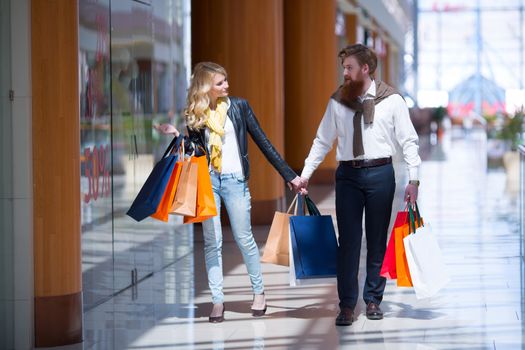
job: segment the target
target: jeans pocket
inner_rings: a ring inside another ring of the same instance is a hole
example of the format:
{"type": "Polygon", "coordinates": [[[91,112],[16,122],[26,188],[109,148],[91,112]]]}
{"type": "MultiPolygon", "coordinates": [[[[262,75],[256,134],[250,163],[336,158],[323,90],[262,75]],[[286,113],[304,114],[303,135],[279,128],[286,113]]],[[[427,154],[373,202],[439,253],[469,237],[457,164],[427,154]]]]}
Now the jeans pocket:
{"type": "Polygon", "coordinates": [[[242,183],[246,183],[247,181],[245,177],[242,173],[236,173],[232,175],[234,176],[233,177],[237,182],[242,183]]]}

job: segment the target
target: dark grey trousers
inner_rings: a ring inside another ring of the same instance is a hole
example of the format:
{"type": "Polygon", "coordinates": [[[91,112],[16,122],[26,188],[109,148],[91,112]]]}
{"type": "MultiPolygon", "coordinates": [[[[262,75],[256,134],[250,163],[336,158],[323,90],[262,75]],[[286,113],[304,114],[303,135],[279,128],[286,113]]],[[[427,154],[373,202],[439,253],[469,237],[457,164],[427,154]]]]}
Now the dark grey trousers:
{"type": "Polygon", "coordinates": [[[365,215],[365,228],[367,247],[366,272],[366,279],[363,291],[363,298],[366,303],[373,302],[379,304],[381,303],[386,282],[385,278],[380,277],[380,271],[386,248],[387,232],[390,220],[395,187],[395,178],[392,164],[366,168],[353,168],[349,165],[341,163],[336,172],[336,212],[339,235],[339,244],[337,260],[337,283],[340,307],[355,308],[359,292],[358,279],[362,234],[362,227],[363,211],[365,215]]]}

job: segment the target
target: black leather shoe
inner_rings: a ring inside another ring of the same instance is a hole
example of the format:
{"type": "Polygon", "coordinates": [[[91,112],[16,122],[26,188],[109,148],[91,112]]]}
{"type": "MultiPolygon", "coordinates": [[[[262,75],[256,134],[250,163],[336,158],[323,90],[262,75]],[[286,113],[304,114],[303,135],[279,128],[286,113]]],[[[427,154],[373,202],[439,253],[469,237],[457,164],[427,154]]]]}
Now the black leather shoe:
{"type": "Polygon", "coordinates": [[[341,308],[341,309],[335,321],[335,325],[338,326],[349,326],[352,324],[353,320],[353,309],[347,308],[341,308]]]}
{"type": "Polygon", "coordinates": [[[366,313],[366,317],[371,320],[378,320],[383,319],[383,313],[378,304],[376,304],[372,302],[369,302],[367,306],[366,313]]]}
{"type": "Polygon", "coordinates": [[[222,306],[222,313],[218,316],[209,316],[209,322],[212,323],[220,323],[224,321],[224,315],[225,307],[223,303],[222,306]]]}

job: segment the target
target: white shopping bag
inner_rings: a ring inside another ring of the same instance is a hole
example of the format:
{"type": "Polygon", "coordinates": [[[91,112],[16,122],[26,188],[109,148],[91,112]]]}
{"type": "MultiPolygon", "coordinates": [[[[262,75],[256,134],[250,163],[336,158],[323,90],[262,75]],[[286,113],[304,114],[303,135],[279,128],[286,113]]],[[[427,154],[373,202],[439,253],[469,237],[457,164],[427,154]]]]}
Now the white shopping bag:
{"type": "Polygon", "coordinates": [[[289,285],[294,287],[297,286],[297,282],[300,281],[296,279],[295,267],[294,262],[292,244],[291,240],[290,231],[288,235],[289,239],[289,248],[290,246],[289,253],[289,285]]]}
{"type": "Polygon", "coordinates": [[[432,297],[447,284],[450,280],[446,265],[444,263],[440,249],[436,239],[432,232],[428,223],[418,228],[415,233],[407,236],[403,239],[409,269],[417,299],[432,297]]]}

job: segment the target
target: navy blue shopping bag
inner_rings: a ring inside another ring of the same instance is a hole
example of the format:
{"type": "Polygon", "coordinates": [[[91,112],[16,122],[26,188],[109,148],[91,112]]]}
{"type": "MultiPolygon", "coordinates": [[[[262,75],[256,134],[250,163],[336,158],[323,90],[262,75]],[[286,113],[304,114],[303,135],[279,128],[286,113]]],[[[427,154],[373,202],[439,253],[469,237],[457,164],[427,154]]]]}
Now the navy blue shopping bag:
{"type": "Polygon", "coordinates": [[[319,211],[311,199],[307,196],[299,196],[297,216],[290,217],[290,231],[293,254],[293,260],[297,279],[332,277],[336,276],[337,270],[337,241],[331,215],[321,215],[319,211]],[[304,208],[305,204],[310,215],[306,217],[304,208]]]}
{"type": "Polygon", "coordinates": [[[126,214],[137,221],[140,221],[155,213],[163,195],[175,165],[178,159],[178,150],[183,139],[183,135],[179,135],[179,137],[173,139],[159,162],[157,162],[126,214]]]}

